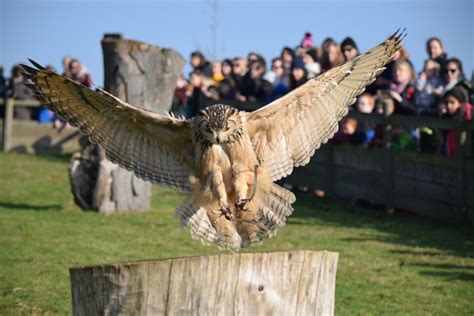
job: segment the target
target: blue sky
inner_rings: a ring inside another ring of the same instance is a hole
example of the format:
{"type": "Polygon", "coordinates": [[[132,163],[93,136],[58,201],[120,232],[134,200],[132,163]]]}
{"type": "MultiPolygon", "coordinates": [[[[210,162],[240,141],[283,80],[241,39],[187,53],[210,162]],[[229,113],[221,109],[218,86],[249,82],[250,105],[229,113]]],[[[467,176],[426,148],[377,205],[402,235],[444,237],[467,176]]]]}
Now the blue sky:
{"type": "MultiPolygon", "coordinates": [[[[305,31],[311,31],[318,46],[325,37],[330,36],[340,41],[347,35],[353,36],[362,52],[380,42],[399,27],[406,27],[408,32],[405,44],[417,69],[421,68],[426,55],[425,42],[428,37],[437,36],[443,40],[449,55],[461,58],[469,78],[474,64],[474,30],[473,21],[474,11],[473,0],[436,1],[432,0],[396,1],[353,1],[227,1],[219,0],[217,7],[217,58],[244,56],[250,51],[258,51],[268,60],[278,55],[283,46],[297,46],[305,31]]],[[[17,0],[0,0],[0,65],[4,66],[8,77],[12,65],[32,58],[43,64],[51,64],[61,71],[61,60],[64,55],[71,55],[87,65],[92,74],[93,81],[98,85],[103,85],[101,41],[104,32],[120,32],[127,38],[141,40],[158,46],[174,48],[187,59],[192,50],[201,50],[209,57],[213,52],[213,18],[212,1],[139,1],[17,0]]],[[[187,63],[185,74],[191,69],[187,63]]]]}

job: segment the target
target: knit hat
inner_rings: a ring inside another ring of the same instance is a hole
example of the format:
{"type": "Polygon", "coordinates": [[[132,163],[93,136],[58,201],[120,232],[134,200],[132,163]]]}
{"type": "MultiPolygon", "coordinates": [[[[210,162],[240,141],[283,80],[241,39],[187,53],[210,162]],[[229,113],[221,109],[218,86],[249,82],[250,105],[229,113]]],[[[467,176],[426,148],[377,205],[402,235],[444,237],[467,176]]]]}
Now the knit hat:
{"type": "Polygon", "coordinates": [[[344,48],[346,46],[350,46],[356,49],[357,50],[358,50],[357,46],[354,40],[350,37],[346,37],[342,42],[341,44],[341,48],[344,48]]]}
{"type": "Polygon", "coordinates": [[[293,69],[296,68],[300,68],[304,70],[305,70],[305,65],[303,59],[300,57],[296,57],[298,58],[294,58],[292,63],[292,67],[293,69]]]}
{"type": "Polygon", "coordinates": [[[302,41],[301,42],[300,47],[304,48],[311,47],[313,46],[313,42],[312,35],[310,32],[306,32],[302,41]]]}

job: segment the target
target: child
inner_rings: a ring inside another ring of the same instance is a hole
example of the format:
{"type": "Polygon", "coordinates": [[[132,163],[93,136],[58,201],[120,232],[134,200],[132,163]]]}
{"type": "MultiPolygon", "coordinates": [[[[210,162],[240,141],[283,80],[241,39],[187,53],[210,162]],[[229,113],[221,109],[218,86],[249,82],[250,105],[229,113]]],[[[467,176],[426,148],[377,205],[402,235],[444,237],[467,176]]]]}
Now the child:
{"type": "Polygon", "coordinates": [[[418,113],[437,114],[437,110],[436,106],[438,98],[442,92],[443,88],[443,81],[440,72],[441,67],[438,63],[430,59],[426,61],[426,62],[423,70],[418,77],[415,85],[416,89],[415,98],[415,104],[418,110],[418,113]]]}
{"type": "MultiPolygon", "coordinates": [[[[444,112],[443,117],[450,118],[459,118],[469,120],[471,119],[471,115],[472,105],[468,103],[465,94],[459,89],[456,88],[449,91],[444,95],[443,99],[444,107],[441,112],[444,112]]],[[[458,133],[456,129],[452,129],[445,132],[444,144],[444,148],[445,152],[448,157],[456,157],[458,150],[458,133]]],[[[464,133],[460,135],[462,144],[465,140],[466,135],[464,133]]]]}

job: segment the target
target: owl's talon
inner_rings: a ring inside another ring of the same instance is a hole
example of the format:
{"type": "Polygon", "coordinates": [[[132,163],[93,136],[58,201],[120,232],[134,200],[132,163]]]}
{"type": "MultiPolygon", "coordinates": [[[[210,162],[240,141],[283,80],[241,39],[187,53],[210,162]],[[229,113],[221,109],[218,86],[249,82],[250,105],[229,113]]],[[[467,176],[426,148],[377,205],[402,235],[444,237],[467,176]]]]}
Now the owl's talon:
{"type": "Polygon", "coordinates": [[[234,218],[232,213],[229,207],[225,206],[222,206],[219,212],[221,217],[223,216],[228,220],[233,220],[234,218]]]}
{"type": "Polygon", "coordinates": [[[250,200],[251,199],[237,199],[236,203],[235,204],[236,209],[239,211],[246,211],[245,207],[246,205],[250,200]]]}

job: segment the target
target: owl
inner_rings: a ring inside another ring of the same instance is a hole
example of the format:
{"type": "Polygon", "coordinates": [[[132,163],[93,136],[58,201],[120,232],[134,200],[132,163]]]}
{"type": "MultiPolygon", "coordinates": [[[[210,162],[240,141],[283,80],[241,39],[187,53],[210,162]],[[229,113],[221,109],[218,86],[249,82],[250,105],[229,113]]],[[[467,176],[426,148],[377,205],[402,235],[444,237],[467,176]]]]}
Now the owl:
{"type": "Polygon", "coordinates": [[[176,215],[183,226],[189,228],[192,237],[206,244],[216,244],[225,249],[238,250],[249,245],[260,243],[264,238],[275,236],[278,227],[284,226],[287,217],[293,212],[294,194],[274,182],[291,174],[294,168],[306,165],[319,147],[330,139],[338,129],[338,121],[347,114],[348,108],[364,90],[385,68],[401,45],[404,33],[398,31],[384,42],[361,55],[310,80],[305,84],[277,100],[253,112],[244,112],[223,104],[212,105],[199,112],[194,118],[187,120],[159,114],[131,105],[100,89],[93,91],[67,78],[48,70],[30,60],[34,67],[23,65],[31,81],[31,87],[44,104],[89,136],[91,141],[103,147],[109,160],[133,172],[139,177],[145,180],[191,192],[176,210],[176,215]]]}

